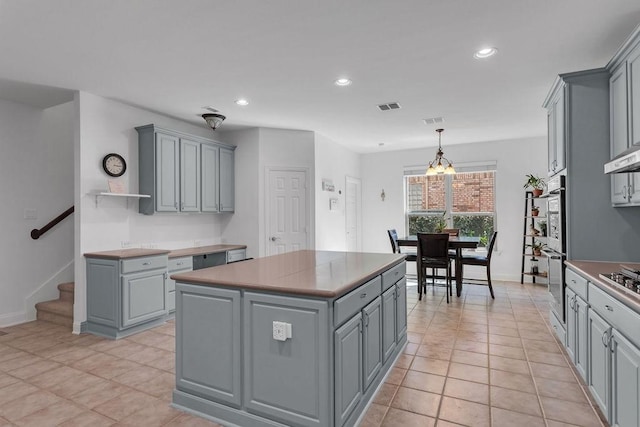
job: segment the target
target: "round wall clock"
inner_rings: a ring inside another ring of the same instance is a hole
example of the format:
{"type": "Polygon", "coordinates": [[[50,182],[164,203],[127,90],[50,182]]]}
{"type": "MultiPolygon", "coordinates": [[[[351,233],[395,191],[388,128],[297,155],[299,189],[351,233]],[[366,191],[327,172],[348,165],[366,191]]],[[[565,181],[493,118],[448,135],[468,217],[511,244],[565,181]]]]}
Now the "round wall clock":
{"type": "Polygon", "coordinates": [[[126,169],[126,163],[124,159],[121,155],[115,153],[111,153],[106,155],[103,159],[102,163],[104,171],[109,175],[113,177],[120,177],[125,173],[126,169]]]}

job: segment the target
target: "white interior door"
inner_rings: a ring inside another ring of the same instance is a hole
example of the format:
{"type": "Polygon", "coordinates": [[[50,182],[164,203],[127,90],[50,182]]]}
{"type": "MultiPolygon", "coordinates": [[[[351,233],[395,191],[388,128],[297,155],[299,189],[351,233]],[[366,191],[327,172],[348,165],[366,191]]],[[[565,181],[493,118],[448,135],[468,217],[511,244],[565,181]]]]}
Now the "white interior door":
{"type": "Polygon", "coordinates": [[[347,251],[354,252],[362,251],[361,234],[361,223],[360,219],[361,215],[361,181],[357,178],[347,176],[345,186],[345,211],[346,233],[346,245],[347,251]]]}
{"type": "Polygon", "coordinates": [[[266,248],[267,255],[274,255],[308,248],[308,215],[307,170],[292,170],[268,169],[268,186],[267,205],[266,209],[268,229],[266,248]]]}

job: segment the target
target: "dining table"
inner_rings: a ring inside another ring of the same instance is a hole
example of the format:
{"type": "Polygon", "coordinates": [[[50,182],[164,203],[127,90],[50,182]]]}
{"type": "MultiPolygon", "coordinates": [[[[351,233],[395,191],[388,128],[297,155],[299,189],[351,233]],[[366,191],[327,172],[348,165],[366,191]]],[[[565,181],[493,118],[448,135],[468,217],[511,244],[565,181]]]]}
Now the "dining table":
{"type": "MultiPolygon", "coordinates": [[[[449,236],[449,249],[455,250],[456,255],[455,260],[455,270],[456,292],[457,296],[460,297],[462,289],[462,249],[473,249],[477,248],[480,241],[480,237],[472,236],[449,236]]],[[[412,247],[417,247],[417,235],[405,236],[407,237],[398,238],[398,246],[401,247],[405,246],[412,247]]]]}

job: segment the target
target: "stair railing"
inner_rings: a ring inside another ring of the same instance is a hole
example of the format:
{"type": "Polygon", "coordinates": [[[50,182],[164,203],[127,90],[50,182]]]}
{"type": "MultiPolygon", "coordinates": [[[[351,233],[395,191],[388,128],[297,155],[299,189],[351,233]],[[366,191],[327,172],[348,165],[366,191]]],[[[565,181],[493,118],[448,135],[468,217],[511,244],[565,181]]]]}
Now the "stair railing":
{"type": "Polygon", "coordinates": [[[32,239],[36,240],[52,228],[74,212],[74,206],[72,206],[61,214],[52,220],[50,222],[40,229],[33,229],[30,234],[32,239]]]}

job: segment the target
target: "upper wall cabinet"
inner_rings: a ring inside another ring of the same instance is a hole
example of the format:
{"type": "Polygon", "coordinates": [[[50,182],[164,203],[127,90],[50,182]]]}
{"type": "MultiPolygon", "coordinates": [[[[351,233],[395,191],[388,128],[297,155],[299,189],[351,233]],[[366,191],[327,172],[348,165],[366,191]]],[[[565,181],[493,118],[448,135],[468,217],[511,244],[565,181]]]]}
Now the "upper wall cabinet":
{"type": "Polygon", "coordinates": [[[161,128],[151,124],[136,128],[139,135],[139,191],[152,196],[139,202],[139,213],[150,215],[159,212],[234,212],[234,147],[203,138],[161,128]]]}
{"type": "MultiPolygon", "coordinates": [[[[607,66],[611,72],[610,85],[610,145],[612,158],[618,155],[634,144],[640,145],[640,25],[623,45],[607,66]]],[[[640,205],[640,173],[618,173],[611,176],[611,201],[615,207],[640,205]]]]}

